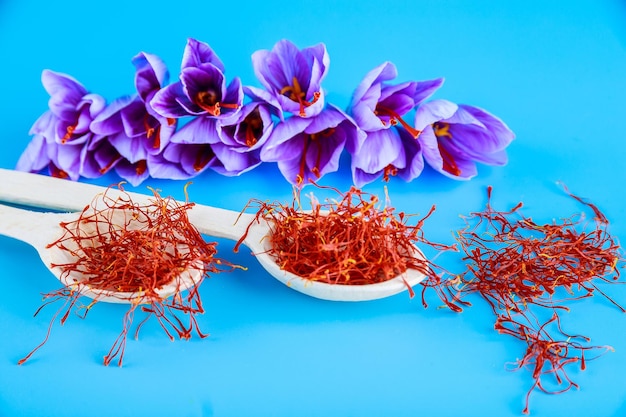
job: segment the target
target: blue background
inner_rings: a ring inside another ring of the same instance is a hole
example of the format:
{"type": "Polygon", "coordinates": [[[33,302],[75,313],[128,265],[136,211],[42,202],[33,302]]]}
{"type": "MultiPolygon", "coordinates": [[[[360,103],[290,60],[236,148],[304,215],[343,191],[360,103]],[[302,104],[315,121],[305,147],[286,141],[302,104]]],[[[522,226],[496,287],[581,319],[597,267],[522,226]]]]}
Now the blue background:
{"type": "MultiPolygon", "coordinates": [[[[246,84],[256,84],[249,57],[256,49],[269,49],[283,37],[302,47],[325,42],[332,62],[324,85],[330,101],[345,108],[355,86],[370,69],[388,59],[398,66],[400,81],[446,77],[445,85],[434,97],[483,107],[505,120],[518,137],[510,146],[507,167],[479,167],[479,176],[469,182],[455,182],[429,170],[408,185],[395,177],[387,185],[396,208],[424,215],[433,203],[438,209],[424,228],[430,240],[452,243],[452,231],[463,226],[459,215],[484,208],[486,185],[495,186],[494,204],[503,210],[523,199],[526,214],[541,222],[568,216],[583,209],[554,184],[559,180],[600,207],[612,221],[611,232],[626,242],[624,195],[626,143],[626,2],[620,1],[358,1],[141,1],[111,0],[107,2],[0,0],[0,167],[12,168],[29,140],[29,127],[47,108],[48,97],[39,80],[43,68],[68,73],[109,100],[134,91],[131,58],[141,50],[162,56],[175,79],[187,37],[194,37],[210,44],[227,66],[227,76],[239,75],[246,84]]],[[[494,332],[492,312],[478,299],[461,315],[438,309],[434,297],[428,310],[405,293],[383,300],[361,303],[337,303],[308,298],[280,284],[263,271],[246,249],[234,255],[232,242],[219,241],[220,255],[250,269],[212,277],[201,289],[207,313],[200,318],[201,327],[212,334],[208,339],[170,342],[155,323],[145,326],[138,341],[129,339],[124,367],[104,367],[101,361],[121,329],[124,306],[100,304],[83,321],[72,315],[64,327],[55,326],[48,344],[22,367],[15,363],[42,340],[54,307],[33,318],[43,293],[59,287],[28,245],[0,236],[0,416],[332,416],[520,416],[525,393],[532,383],[529,371],[509,372],[505,366],[523,355],[524,344],[494,332]]],[[[572,310],[564,319],[569,330],[591,336],[593,343],[612,345],[615,351],[589,363],[587,371],[570,370],[570,375],[582,388],[556,396],[534,393],[530,408],[533,416],[626,415],[626,316],[600,297],[571,304],[572,310]]],[[[250,198],[290,201],[291,188],[271,163],[232,179],[209,171],[196,178],[189,192],[195,202],[240,210],[250,198]]],[[[338,172],[324,177],[322,183],[347,190],[351,184],[347,158],[338,172]]],[[[182,197],[183,182],[147,181],[167,195],[182,197]]],[[[451,270],[463,269],[458,256],[444,256],[440,261],[451,270]]],[[[626,305],[624,286],[605,288],[618,301],[626,305]]],[[[365,189],[382,196],[384,183],[376,182],[365,189]]],[[[119,180],[112,174],[95,182],[106,186],[119,180]]]]}

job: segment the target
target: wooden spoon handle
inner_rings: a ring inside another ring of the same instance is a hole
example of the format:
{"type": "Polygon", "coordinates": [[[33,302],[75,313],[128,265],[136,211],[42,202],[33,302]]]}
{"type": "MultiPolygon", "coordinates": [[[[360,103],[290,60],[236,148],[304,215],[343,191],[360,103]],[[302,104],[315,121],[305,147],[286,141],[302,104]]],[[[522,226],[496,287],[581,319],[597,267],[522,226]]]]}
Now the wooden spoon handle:
{"type": "MultiPolygon", "coordinates": [[[[106,191],[111,196],[122,195],[118,189],[105,187],[35,174],[0,168],[0,201],[8,202],[21,205],[44,208],[59,211],[80,212],[93,200],[95,196],[106,191]]],[[[243,235],[248,224],[252,221],[252,214],[242,214],[228,210],[196,204],[189,212],[190,221],[203,234],[237,240],[243,235]]],[[[126,192],[134,202],[141,203],[148,203],[154,196],[130,192],[126,192]]]]}

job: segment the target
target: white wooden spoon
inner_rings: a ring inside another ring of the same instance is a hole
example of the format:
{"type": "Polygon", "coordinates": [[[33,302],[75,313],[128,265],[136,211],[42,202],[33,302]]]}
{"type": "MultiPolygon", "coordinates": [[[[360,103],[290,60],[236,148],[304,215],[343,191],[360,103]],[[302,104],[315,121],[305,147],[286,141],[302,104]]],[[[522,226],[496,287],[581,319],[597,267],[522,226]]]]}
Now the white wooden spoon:
{"type": "MultiPolygon", "coordinates": [[[[349,285],[331,284],[314,281],[301,277],[281,269],[269,253],[269,241],[266,237],[271,234],[271,225],[262,219],[255,221],[255,215],[196,204],[188,212],[190,222],[203,234],[237,241],[244,235],[249,224],[252,224],[243,243],[250,248],[261,265],[274,277],[291,288],[307,295],[321,299],[337,301],[364,301],[378,299],[394,295],[416,285],[426,278],[422,271],[410,269],[395,278],[379,283],[363,285],[349,285]]],[[[95,196],[104,192],[106,188],[90,184],[65,180],[36,174],[0,169],[0,201],[10,202],[22,205],[65,211],[80,211],[93,200],[95,196]]],[[[140,203],[150,201],[151,196],[128,192],[133,201],[140,203]]],[[[108,190],[108,195],[114,196],[118,191],[112,188],[108,190]]],[[[417,257],[425,258],[419,249],[415,248],[417,257]]]]}
{"type": "MultiPolygon", "coordinates": [[[[34,247],[42,260],[47,267],[64,285],[74,289],[84,295],[99,301],[119,303],[145,303],[151,300],[142,292],[117,292],[90,287],[85,282],[86,277],[78,272],[66,273],[61,265],[68,264],[76,261],[76,256],[72,250],[62,249],[55,245],[48,246],[63,236],[65,232],[60,223],[73,223],[78,217],[78,213],[44,213],[20,209],[0,204],[0,234],[24,241],[34,247]]],[[[188,289],[198,283],[204,274],[203,264],[199,262],[186,270],[169,283],[155,290],[158,298],[165,299],[180,291],[188,289]]],[[[81,236],[95,236],[96,228],[93,222],[85,224],[79,223],[81,236]]],[[[72,242],[66,243],[66,247],[72,242]]]]}

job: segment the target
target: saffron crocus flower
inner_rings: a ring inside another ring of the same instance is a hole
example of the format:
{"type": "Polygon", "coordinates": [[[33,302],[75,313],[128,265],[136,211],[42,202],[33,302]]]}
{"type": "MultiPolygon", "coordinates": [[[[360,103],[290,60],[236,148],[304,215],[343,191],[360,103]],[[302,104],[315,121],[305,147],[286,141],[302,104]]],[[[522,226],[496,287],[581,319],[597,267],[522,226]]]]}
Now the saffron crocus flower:
{"type": "Polygon", "coordinates": [[[324,107],[324,92],[321,88],[321,83],[326,75],[330,61],[325,45],[321,43],[301,50],[289,40],[282,40],[275,44],[271,51],[265,50],[256,51],[252,56],[252,61],[255,74],[267,91],[259,88],[250,87],[250,93],[256,97],[286,112],[292,113],[301,117],[311,117],[320,113],[324,107]]]}
{"type": "Polygon", "coordinates": [[[416,111],[415,122],[416,128],[422,130],[418,140],[422,146],[424,157],[427,163],[436,170],[449,177],[456,179],[470,179],[477,174],[476,162],[492,165],[504,165],[508,161],[505,149],[515,137],[513,133],[502,120],[480,108],[466,105],[458,105],[445,100],[434,100],[420,106],[416,111]]]}
{"type": "Polygon", "coordinates": [[[151,176],[155,178],[174,179],[186,179],[191,178],[197,175],[216,164],[216,157],[210,144],[178,143],[171,141],[160,154],[149,156],[149,163],[151,176]]]}
{"type": "Polygon", "coordinates": [[[317,180],[327,173],[337,170],[341,152],[345,147],[354,148],[360,146],[363,134],[350,117],[334,106],[329,106],[316,116],[311,118],[291,117],[277,124],[261,152],[261,160],[271,162],[277,162],[279,169],[283,175],[290,183],[301,186],[312,180],[317,180]]]}
{"type": "Polygon", "coordinates": [[[418,105],[433,94],[443,84],[443,79],[416,82],[412,81],[394,85],[387,83],[397,77],[397,70],[391,62],[385,62],[368,73],[355,90],[350,107],[350,112],[359,127],[367,134],[361,147],[351,152],[353,182],[360,187],[382,176],[387,181],[392,176],[397,175],[406,181],[410,181],[419,175],[423,168],[423,159],[420,145],[415,141],[421,132],[404,120],[405,116],[418,105]]]}
{"type": "Polygon", "coordinates": [[[394,85],[387,83],[397,77],[396,67],[391,62],[385,62],[372,70],[366,75],[354,92],[350,106],[350,113],[360,128],[367,132],[371,132],[389,128],[399,124],[403,127],[415,138],[419,135],[418,131],[403,119],[405,115],[430,96],[444,83],[442,78],[418,82],[412,81],[394,85]]]}
{"type": "Polygon", "coordinates": [[[224,66],[212,49],[206,44],[193,39],[189,39],[185,48],[178,82],[171,84],[157,92],[151,100],[151,106],[161,115],[168,118],[180,118],[186,116],[202,116],[227,119],[236,115],[242,105],[243,91],[239,78],[234,78],[227,87],[224,72],[224,66]]]}
{"type": "Polygon", "coordinates": [[[149,101],[161,88],[167,81],[168,75],[166,67],[157,56],[145,53],[141,53],[134,57],[132,61],[136,68],[135,83],[137,94],[131,97],[122,97],[111,103],[91,124],[91,129],[100,136],[105,137],[116,153],[100,142],[90,145],[90,152],[95,152],[97,148],[100,152],[97,163],[87,164],[83,175],[88,176],[94,175],[93,168],[99,166],[101,174],[114,167],[117,173],[132,184],[137,185],[149,176],[147,160],[149,155],[160,153],[167,144],[176,127],[176,120],[159,115],[150,106],[149,101]],[[104,160],[104,155],[109,157],[108,161],[104,160]]]}
{"type": "Polygon", "coordinates": [[[182,127],[172,136],[168,145],[158,157],[151,157],[151,174],[157,178],[189,178],[199,174],[217,163],[215,153],[212,148],[212,144],[220,142],[220,138],[218,134],[218,119],[209,117],[198,117],[182,127]],[[154,171],[152,162],[159,165],[154,171]]]}
{"type": "Polygon", "coordinates": [[[220,141],[212,144],[212,148],[219,162],[211,168],[224,175],[238,175],[254,168],[261,163],[260,152],[273,130],[274,124],[272,120],[273,109],[268,104],[261,102],[252,102],[243,106],[241,112],[232,124],[219,126],[218,131],[220,141]]]}
{"type": "Polygon", "coordinates": [[[273,109],[265,102],[252,102],[243,106],[240,112],[231,124],[223,125],[215,119],[207,118],[200,118],[185,125],[172,137],[172,143],[178,145],[169,147],[164,160],[160,161],[163,172],[167,172],[168,162],[174,164],[173,170],[180,169],[188,175],[194,176],[208,168],[212,169],[223,175],[234,176],[250,170],[257,166],[261,163],[260,155],[261,149],[267,140],[273,128],[273,122],[271,116],[273,109]],[[185,154],[180,157],[175,157],[172,153],[174,149],[185,154]]]}
{"type": "Polygon", "coordinates": [[[398,176],[408,182],[419,176],[423,170],[424,164],[421,147],[412,135],[403,129],[394,128],[388,129],[383,129],[367,133],[366,137],[358,151],[352,154],[352,174],[354,184],[359,188],[381,177],[387,182],[391,176],[398,176]]]}
{"type": "Polygon", "coordinates": [[[47,166],[51,175],[76,180],[80,177],[87,144],[93,139],[94,134],[90,129],[91,122],[105,107],[105,100],[99,95],[90,93],[75,79],[67,75],[48,70],[44,70],[42,74],[42,82],[45,89],[50,94],[49,109],[34,124],[30,132],[34,137],[18,161],[16,169],[31,172],[39,172],[47,166]]]}

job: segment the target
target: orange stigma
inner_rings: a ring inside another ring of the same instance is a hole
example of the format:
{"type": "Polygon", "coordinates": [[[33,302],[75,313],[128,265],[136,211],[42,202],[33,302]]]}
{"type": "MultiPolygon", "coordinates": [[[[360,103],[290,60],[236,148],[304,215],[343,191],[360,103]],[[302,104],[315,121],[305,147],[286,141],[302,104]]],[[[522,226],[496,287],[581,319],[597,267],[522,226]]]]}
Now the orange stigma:
{"type": "Polygon", "coordinates": [[[294,76],[292,80],[292,85],[289,85],[282,88],[279,93],[285,96],[294,101],[298,102],[300,106],[299,116],[306,117],[305,108],[310,106],[317,102],[321,96],[321,92],[317,91],[313,93],[313,98],[310,102],[306,100],[306,93],[302,90],[297,77],[294,76]]]}
{"type": "Polygon", "coordinates": [[[442,145],[441,141],[448,141],[452,139],[452,135],[449,130],[450,126],[448,123],[442,122],[437,122],[432,125],[435,134],[438,140],[438,148],[440,153],[442,157],[443,163],[442,169],[447,172],[453,175],[457,176],[461,175],[461,171],[459,167],[451,153],[442,145]]]}
{"type": "Polygon", "coordinates": [[[109,171],[112,166],[113,166],[117,159],[112,159],[107,165],[99,169],[100,174],[104,174],[109,171]]]}
{"type": "Polygon", "coordinates": [[[442,169],[447,172],[453,175],[457,176],[461,176],[461,171],[453,157],[449,151],[445,147],[438,143],[438,149],[442,157],[443,163],[442,169]]]}
{"type": "MultiPolygon", "coordinates": [[[[398,113],[393,110],[381,105],[379,103],[374,111],[377,116],[386,116],[390,118],[389,123],[394,126],[399,123],[412,135],[414,139],[417,139],[421,132],[411,126],[405,121],[402,118],[398,113]]],[[[385,121],[381,120],[382,124],[386,125],[385,121]]]]}
{"type": "Polygon", "coordinates": [[[396,176],[398,172],[398,170],[394,165],[390,164],[384,168],[383,173],[383,181],[388,182],[390,178],[390,176],[396,176]]]}
{"type": "Polygon", "coordinates": [[[51,176],[58,178],[64,179],[68,179],[69,178],[69,174],[65,171],[59,168],[52,164],[50,164],[50,172],[51,176]]]}
{"type": "Polygon", "coordinates": [[[66,133],[61,139],[61,143],[64,144],[71,138],[75,131],[78,123],[75,124],[70,126],[69,125],[66,129],[66,133]]]}
{"type": "Polygon", "coordinates": [[[319,179],[321,175],[320,169],[322,153],[322,145],[318,139],[328,137],[334,133],[335,129],[333,128],[328,128],[320,132],[312,134],[310,134],[306,137],[300,160],[299,172],[296,176],[296,185],[299,186],[303,183],[305,175],[306,163],[306,159],[309,148],[313,143],[317,149],[317,153],[314,166],[310,168],[311,173],[315,175],[319,179]]]}
{"type": "Polygon", "coordinates": [[[147,161],[145,160],[141,160],[137,162],[135,167],[135,171],[137,175],[141,175],[144,174],[147,169],[147,161]]]}
{"type": "Polygon", "coordinates": [[[220,98],[216,92],[212,90],[207,91],[201,91],[196,94],[194,101],[194,103],[204,110],[212,116],[220,116],[222,108],[237,109],[239,108],[239,105],[234,103],[223,103],[219,101],[220,98]]]}

